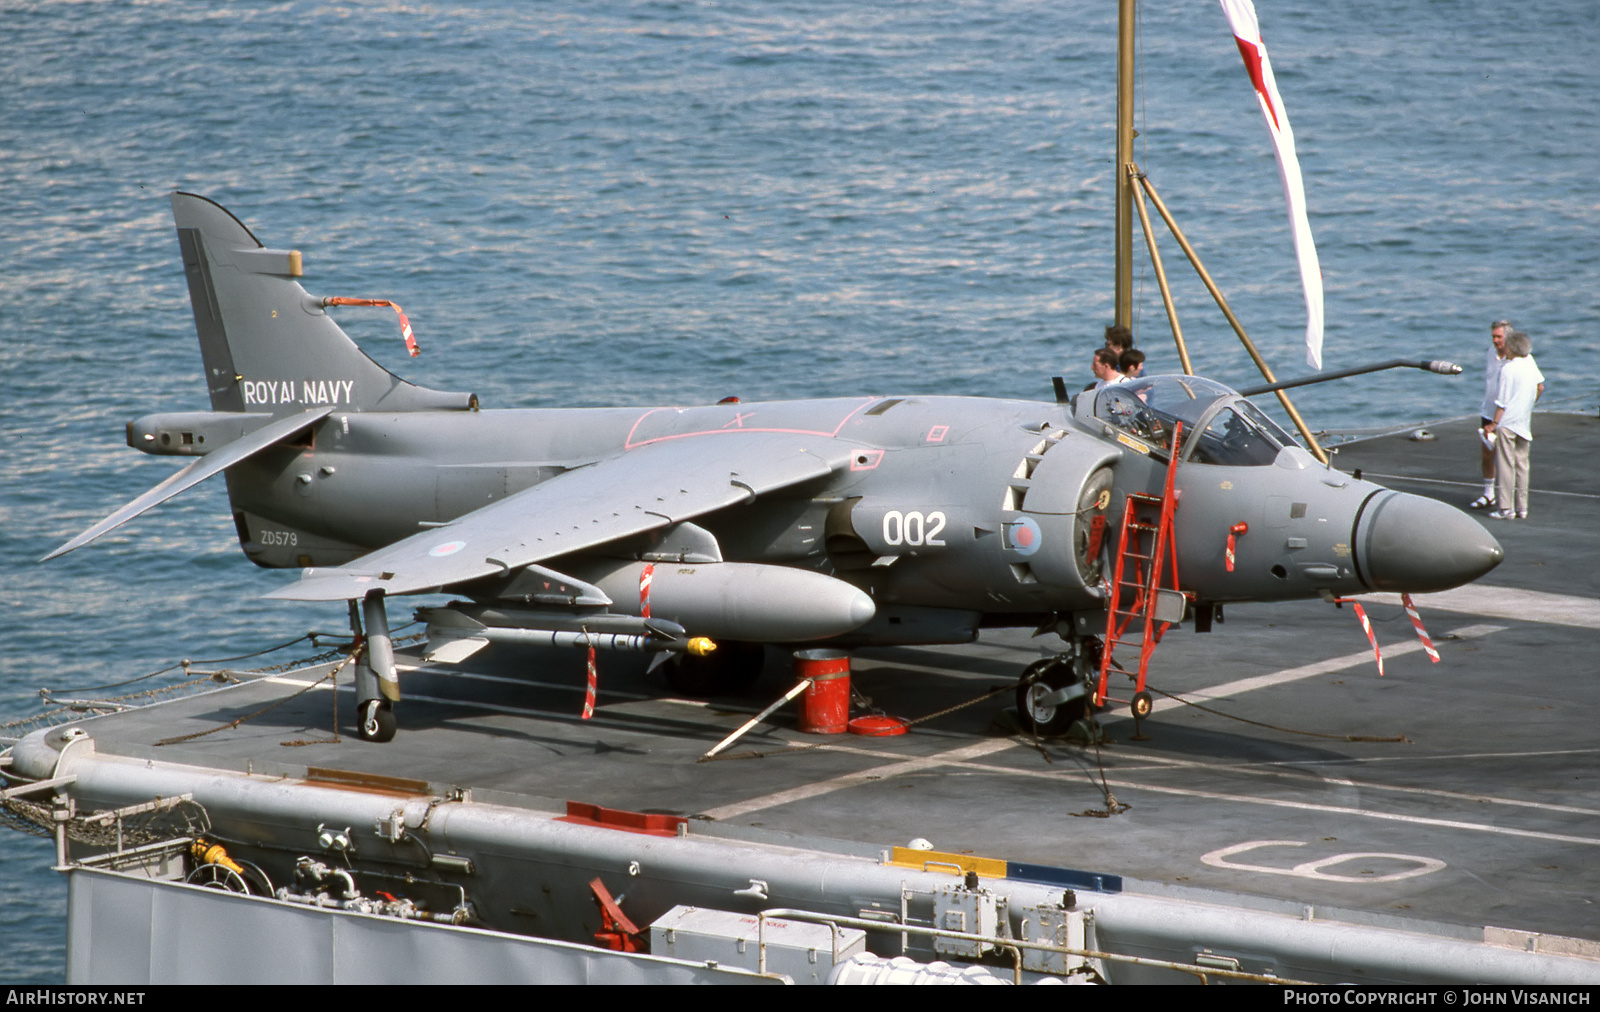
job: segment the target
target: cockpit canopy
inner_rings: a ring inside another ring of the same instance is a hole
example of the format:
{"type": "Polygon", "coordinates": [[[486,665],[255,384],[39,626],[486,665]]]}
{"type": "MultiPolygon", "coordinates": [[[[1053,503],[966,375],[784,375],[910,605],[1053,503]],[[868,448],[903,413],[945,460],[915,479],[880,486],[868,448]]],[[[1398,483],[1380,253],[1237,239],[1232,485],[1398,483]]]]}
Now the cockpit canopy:
{"type": "Polygon", "coordinates": [[[1170,453],[1175,420],[1183,422],[1183,454],[1186,462],[1242,466],[1261,466],[1273,463],[1283,447],[1300,445],[1253,404],[1223,384],[1195,376],[1167,375],[1142,378],[1104,387],[1094,396],[1093,416],[1151,445],[1157,452],[1170,453]]]}

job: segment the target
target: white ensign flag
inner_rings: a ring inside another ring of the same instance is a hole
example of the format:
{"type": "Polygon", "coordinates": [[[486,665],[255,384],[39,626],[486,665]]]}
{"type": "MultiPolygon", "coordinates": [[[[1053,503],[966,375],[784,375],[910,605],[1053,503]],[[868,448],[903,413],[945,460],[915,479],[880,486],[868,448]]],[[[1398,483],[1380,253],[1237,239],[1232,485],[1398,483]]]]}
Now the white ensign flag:
{"type": "Polygon", "coordinates": [[[1262,41],[1252,0],[1220,0],[1261,106],[1274,144],[1287,204],[1307,309],[1306,343],[1308,364],[1319,371],[1322,366],[1323,296],[1320,266],[1307,218],[1303,183],[1294,145],[1293,133],[1277,88],[1266,49],[1262,41]]]}

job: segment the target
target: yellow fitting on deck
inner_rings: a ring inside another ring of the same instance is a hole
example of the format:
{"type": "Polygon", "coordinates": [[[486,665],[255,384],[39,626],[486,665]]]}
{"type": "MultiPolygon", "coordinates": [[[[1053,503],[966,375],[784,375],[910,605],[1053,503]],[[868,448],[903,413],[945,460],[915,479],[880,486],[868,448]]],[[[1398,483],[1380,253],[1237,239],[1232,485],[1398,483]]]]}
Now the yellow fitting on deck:
{"type": "Polygon", "coordinates": [[[198,839],[191,845],[191,854],[199,864],[217,864],[241,876],[245,873],[243,868],[229,857],[223,845],[212,843],[203,839],[198,839]]]}

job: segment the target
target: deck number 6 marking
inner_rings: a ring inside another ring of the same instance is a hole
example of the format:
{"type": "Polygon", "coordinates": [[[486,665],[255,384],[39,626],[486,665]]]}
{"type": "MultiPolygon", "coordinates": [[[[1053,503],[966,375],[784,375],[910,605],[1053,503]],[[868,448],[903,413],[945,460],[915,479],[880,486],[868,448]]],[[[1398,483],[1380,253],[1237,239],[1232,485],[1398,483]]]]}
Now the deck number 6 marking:
{"type": "Polygon", "coordinates": [[[947,521],[943,511],[934,511],[924,515],[920,510],[903,513],[899,511],[889,511],[883,516],[882,536],[885,543],[891,546],[907,545],[912,546],[931,546],[944,547],[945,543],[941,536],[947,521]]]}

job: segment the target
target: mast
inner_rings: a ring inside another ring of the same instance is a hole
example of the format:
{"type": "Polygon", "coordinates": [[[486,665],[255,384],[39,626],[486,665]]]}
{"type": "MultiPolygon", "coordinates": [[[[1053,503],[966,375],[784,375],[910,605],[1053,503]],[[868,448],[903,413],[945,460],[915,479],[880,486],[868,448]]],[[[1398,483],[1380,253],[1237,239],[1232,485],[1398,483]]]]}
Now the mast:
{"type": "Polygon", "coordinates": [[[1133,161],[1133,140],[1135,21],[1135,0],[1118,0],[1119,8],[1117,75],[1116,136],[1116,158],[1114,323],[1131,328],[1132,286],[1132,220],[1133,180],[1127,168],[1133,161]]]}
{"type": "Polygon", "coordinates": [[[1145,209],[1136,187],[1146,192],[1269,385],[1261,389],[1273,391],[1311,452],[1322,463],[1329,464],[1328,457],[1254,345],[1149,181],[1133,161],[1136,0],[1118,0],[1118,41],[1117,68],[1114,323],[1132,328],[1132,217],[1136,198],[1143,232],[1185,373],[1193,372],[1145,209]]]}

